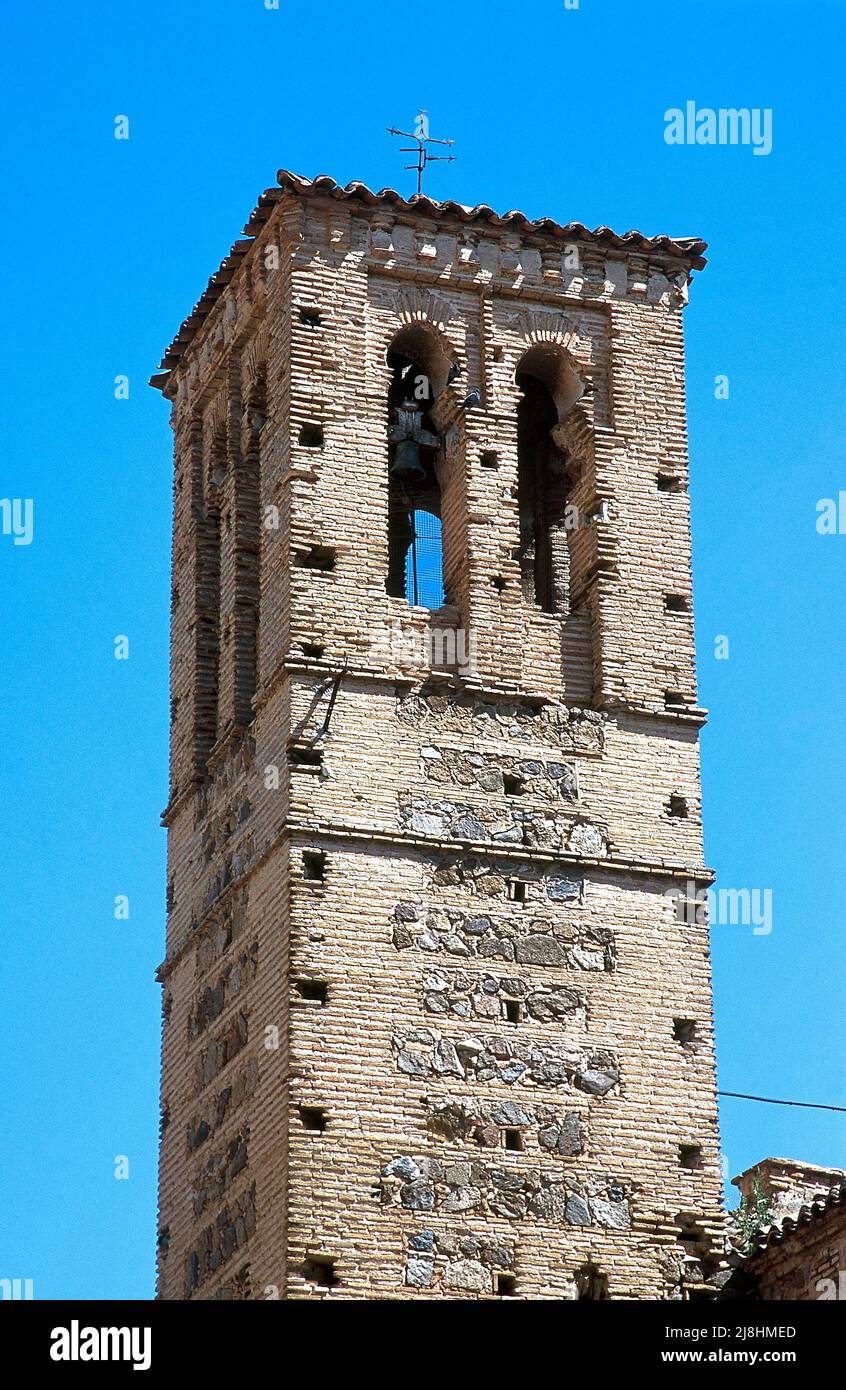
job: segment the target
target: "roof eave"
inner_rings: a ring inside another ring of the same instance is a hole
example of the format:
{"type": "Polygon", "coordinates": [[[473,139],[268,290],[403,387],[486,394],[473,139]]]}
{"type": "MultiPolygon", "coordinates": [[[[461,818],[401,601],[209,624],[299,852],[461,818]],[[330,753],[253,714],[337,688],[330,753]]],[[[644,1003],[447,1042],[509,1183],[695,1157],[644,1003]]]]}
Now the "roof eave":
{"type": "Polygon", "coordinates": [[[341,187],[330,175],[320,175],[311,180],[281,168],[277,174],[278,187],[265,189],[243,229],[243,239],[236,242],[209,280],[205,290],[167,348],[157,371],[149,380],[149,384],[165,393],[171,376],[225,288],[232,278],[278,203],[289,193],[297,197],[323,197],[341,201],[358,202],[366,207],[389,206],[401,212],[422,213],[439,220],[452,219],[464,224],[482,222],[495,228],[515,228],[540,236],[550,236],[563,241],[584,240],[626,252],[660,253],[676,257],[689,272],[704,268],[707,242],[699,238],[648,237],[635,229],[619,235],[605,225],[592,230],[577,222],[561,224],[548,217],[532,220],[517,209],[501,215],[487,205],[466,206],[450,200],[439,202],[420,194],[406,200],[397,190],[388,187],[375,192],[358,180],[341,187]]]}

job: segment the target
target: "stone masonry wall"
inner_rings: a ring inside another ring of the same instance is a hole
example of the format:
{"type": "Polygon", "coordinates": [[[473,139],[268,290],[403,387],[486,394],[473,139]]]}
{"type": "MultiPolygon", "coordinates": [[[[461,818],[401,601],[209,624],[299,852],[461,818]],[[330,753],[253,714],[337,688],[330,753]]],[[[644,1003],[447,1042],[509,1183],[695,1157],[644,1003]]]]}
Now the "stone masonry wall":
{"type": "Polygon", "coordinates": [[[160,974],[164,992],[158,1296],[168,1299],[578,1298],[586,1270],[600,1270],[611,1298],[681,1298],[690,1284],[717,1277],[723,1253],[707,928],[684,920],[669,895],[693,881],[704,885],[692,636],[681,316],[691,262],[683,250],[578,233],[578,270],[555,233],[289,187],[269,191],[158,384],[172,403],[175,453],[167,948],[160,974]],[[410,326],[430,356],[441,451],[446,603],[435,615],[386,594],[389,346],[410,326]],[[582,393],[562,409],[555,439],[571,460],[578,524],[570,539],[570,615],[546,614],[524,597],[518,560],[516,372],[527,351],[582,393]],[[459,632],[467,660],[433,655],[432,638],[459,632]],[[474,387],[482,404],[462,407],[474,387]]]}

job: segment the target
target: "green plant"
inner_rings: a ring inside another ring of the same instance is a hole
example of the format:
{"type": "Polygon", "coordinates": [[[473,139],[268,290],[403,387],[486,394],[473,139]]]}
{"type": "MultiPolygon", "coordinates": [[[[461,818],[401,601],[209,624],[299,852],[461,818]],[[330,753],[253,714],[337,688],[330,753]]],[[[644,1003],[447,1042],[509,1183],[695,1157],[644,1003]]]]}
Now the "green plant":
{"type": "Polygon", "coordinates": [[[756,1232],[771,1224],[773,1219],[773,1199],[764,1192],[759,1169],[756,1169],[753,1178],[751,1194],[741,1200],[740,1206],[733,1214],[736,1228],[743,1253],[747,1253],[751,1247],[756,1232]]]}

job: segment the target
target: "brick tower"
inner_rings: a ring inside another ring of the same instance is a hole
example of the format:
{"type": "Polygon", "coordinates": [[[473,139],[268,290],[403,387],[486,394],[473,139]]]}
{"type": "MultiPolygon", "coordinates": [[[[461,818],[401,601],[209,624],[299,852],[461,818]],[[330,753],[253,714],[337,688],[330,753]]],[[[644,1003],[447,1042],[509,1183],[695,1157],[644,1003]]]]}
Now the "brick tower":
{"type": "Polygon", "coordinates": [[[705,1298],[719,1280],[722,1228],[707,929],[692,897],[711,881],[702,859],[686,456],[681,309],[705,243],[540,221],[280,173],[171,346],[153,382],[171,402],[175,443],[168,912],[164,984],[159,1296],[166,1299],[705,1298]]]}

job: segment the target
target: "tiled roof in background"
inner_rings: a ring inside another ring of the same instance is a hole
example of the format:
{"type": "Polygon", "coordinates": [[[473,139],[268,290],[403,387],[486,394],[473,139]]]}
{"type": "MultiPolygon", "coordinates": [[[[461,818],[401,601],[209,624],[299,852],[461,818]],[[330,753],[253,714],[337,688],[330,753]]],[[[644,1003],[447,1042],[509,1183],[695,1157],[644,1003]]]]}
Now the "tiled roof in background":
{"type": "Polygon", "coordinates": [[[846,1205],[846,1182],[831,1187],[826,1193],[820,1193],[801,1206],[795,1214],[787,1216],[777,1222],[756,1231],[750,1243],[750,1248],[745,1258],[749,1260],[768,1249],[771,1245],[782,1244],[785,1240],[805,1227],[820,1220],[837,1206],[846,1205]]]}

